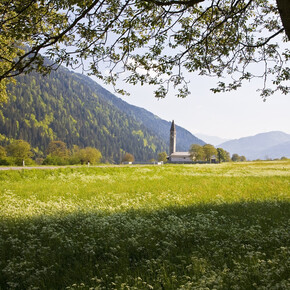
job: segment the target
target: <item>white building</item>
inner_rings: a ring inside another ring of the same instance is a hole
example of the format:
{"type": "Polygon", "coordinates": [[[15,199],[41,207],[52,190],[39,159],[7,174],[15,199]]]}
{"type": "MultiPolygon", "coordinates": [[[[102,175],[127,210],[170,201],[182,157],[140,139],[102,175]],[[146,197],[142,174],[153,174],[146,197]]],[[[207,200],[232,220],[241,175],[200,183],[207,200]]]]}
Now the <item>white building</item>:
{"type": "Polygon", "coordinates": [[[192,160],[189,152],[176,152],[176,128],[173,120],[172,123],[170,131],[170,149],[168,159],[169,162],[174,163],[192,163],[192,160]]]}

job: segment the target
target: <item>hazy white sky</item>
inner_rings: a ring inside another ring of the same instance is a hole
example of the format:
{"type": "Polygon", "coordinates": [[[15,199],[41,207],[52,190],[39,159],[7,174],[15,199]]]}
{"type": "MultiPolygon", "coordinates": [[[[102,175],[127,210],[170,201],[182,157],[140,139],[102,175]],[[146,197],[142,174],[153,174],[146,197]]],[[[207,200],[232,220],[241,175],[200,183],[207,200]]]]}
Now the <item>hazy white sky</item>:
{"type": "MultiPolygon", "coordinates": [[[[147,86],[135,86],[120,82],[118,88],[127,90],[131,95],[127,96],[116,95],[131,104],[144,108],[163,119],[168,121],[175,120],[176,124],[183,127],[188,130],[193,134],[197,133],[229,139],[239,138],[254,135],[260,133],[272,131],[281,131],[290,134],[290,95],[284,95],[277,93],[267,98],[265,103],[257,90],[263,86],[262,80],[253,80],[249,83],[244,84],[242,88],[228,93],[221,93],[215,94],[209,89],[216,86],[217,79],[196,74],[189,75],[190,79],[189,89],[191,93],[186,99],[176,98],[173,90],[171,90],[166,98],[162,99],[156,99],[153,94],[154,88],[147,86]]],[[[258,75],[263,72],[264,67],[256,64],[251,67],[254,74],[258,75]]],[[[289,42],[283,43],[280,39],[272,41],[279,41],[279,46],[282,51],[289,46],[289,42]]],[[[107,89],[114,94],[113,86],[106,86],[98,80],[95,80],[107,89]]],[[[103,67],[105,72],[107,67],[103,67]]]]}
{"type": "MultiPolygon", "coordinates": [[[[188,130],[193,134],[197,133],[229,139],[239,138],[254,135],[260,133],[272,131],[281,131],[290,134],[290,95],[276,94],[267,98],[265,103],[257,91],[262,85],[262,80],[253,80],[236,91],[216,94],[210,91],[210,88],[215,87],[218,80],[213,78],[191,74],[189,88],[191,95],[184,99],[176,98],[172,89],[165,99],[156,99],[153,94],[154,88],[147,86],[133,86],[120,82],[118,88],[127,90],[131,95],[127,96],[116,95],[131,104],[144,108],[163,119],[168,121],[175,120],[176,124],[183,127],[188,130]]],[[[281,51],[290,46],[289,42],[285,43],[278,39],[281,51]]],[[[114,93],[113,87],[104,85],[101,81],[92,77],[96,81],[111,92],[114,93]]],[[[256,65],[252,68],[256,71],[258,67],[256,65]]],[[[85,63],[90,62],[87,59],[85,63]]],[[[76,71],[81,73],[80,69],[76,71]]],[[[104,67],[104,71],[108,68],[104,67]]]]}
{"type": "MultiPolygon", "coordinates": [[[[199,76],[197,73],[189,75],[186,73],[190,78],[189,88],[191,95],[184,99],[177,98],[172,90],[165,99],[156,99],[153,94],[154,88],[147,86],[130,86],[120,83],[119,88],[123,88],[132,94],[129,96],[117,96],[129,103],[146,109],[163,119],[168,121],[175,120],[175,123],[185,128],[194,134],[197,133],[229,139],[239,138],[254,135],[260,133],[272,131],[281,131],[290,134],[290,94],[284,95],[277,93],[267,98],[265,103],[257,90],[263,87],[263,80],[259,79],[255,79],[248,83],[244,84],[242,88],[228,93],[221,93],[215,94],[209,89],[215,87],[218,80],[204,76],[199,76]]],[[[259,75],[264,72],[264,68],[263,64],[255,64],[251,66],[252,73],[259,75]]],[[[289,46],[289,42],[285,43],[280,38],[274,38],[274,42],[278,41],[281,52],[289,46]]],[[[113,87],[106,87],[109,91],[113,92],[113,87]]]]}
{"type": "MultiPolygon", "coordinates": [[[[168,121],[175,120],[175,123],[187,129],[192,133],[202,133],[208,135],[231,139],[244,137],[270,131],[283,131],[290,134],[290,95],[277,94],[270,97],[264,103],[257,90],[261,84],[259,81],[254,81],[233,92],[214,94],[210,90],[216,83],[216,79],[196,75],[192,76],[189,88],[192,94],[184,99],[176,98],[172,90],[165,99],[156,99],[153,95],[153,88],[146,86],[129,86],[125,83],[124,88],[132,94],[129,96],[117,96],[129,103],[146,109],[163,119],[168,121]]],[[[109,91],[113,92],[113,87],[106,87],[109,91]]]]}

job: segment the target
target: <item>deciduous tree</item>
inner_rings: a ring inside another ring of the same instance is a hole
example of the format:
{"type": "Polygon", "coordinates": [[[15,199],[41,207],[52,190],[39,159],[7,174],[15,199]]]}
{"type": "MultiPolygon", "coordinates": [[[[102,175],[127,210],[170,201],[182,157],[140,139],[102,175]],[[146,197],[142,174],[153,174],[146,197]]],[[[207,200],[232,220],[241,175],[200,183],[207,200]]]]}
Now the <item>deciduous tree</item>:
{"type": "Polygon", "coordinates": [[[236,154],[233,154],[231,159],[233,162],[237,162],[240,161],[240,156],[239,155],[235,153],[236,154]]]}
{"type": "Polygon", "coordinates": [[[85,147],[87,148],[80,149],[78,153],[78,156],[81,162],[81,164],[86,164],[89,162],[92,164],[99,163],[102,157],[102,155],[100,151],[95,148],[91,147],[85,147]]]}
{"type": "Polygon", "coordinates": [[[0,90],[1,98],[5,98],[5,88],[7,81],[17,75],[34,69],[44,73],[63,63],[73,68],[79,67],[114,85],[122,72],[126,71],[125,81],[132,84],[141,84],[148,83],[156,86],[155,96],[164,97],[171,85],[177,88],[177,96],[185,98],[189,93],[185,71],[219,77],[229,74],[234,80],[229,83],[219,82],[214,92],[237,89],[244,82],[256,76],[263,78],[262,95],[266,97],[277,90],[285,94],[290,91],[286,83],[289,78],[290,71],[286,61],[290,58],[289,49],[281,43],[290,39],[289,0],[150,0],[146,1],[132,0],[61,0],[57,1],[53,0],[3,0],[0,4],[0,90]],[[53,61],[50,63],[45,63],[39,53],[43,53],[53,61]],[[253,65],[259,69],[255,75],[253,65]]]}
{"type": "Polygon", "coordinates": [[[67,158],[69,155],[69,151],[65,143],[61,141],[51,141],[48,146],[47,150],[47,154],[49,155],[58,157],[63,158],[67,158]]]}
{"type": "Polygon", "coordinates": [[[243,156],[240,156],[240,160],[241,162],[245,162],[247,160],[245,156],[241,155],[243,156]]]}
{"type": "Polygon", "coordinates": [[[0,146],[0,165],[9,165],[9,163],[6,157],[6,151],[4,147],[0,146]]]}
{"type": "Polygon", "coordinates": [[[29,143],[23,140],[16,140],[14,141],[6,147],[7,155],[13,158],[15,163],[18,165],[22,165],[23,160],[24,162],[31,161],[31,158],[33,154],[31,151],[31,147],[29,143]]]}
{"type": "Polygon", "coordinates": [[[195,161],[201,161],[205,160],[205,154],[204,150],[202,146],[198,144],[192,144],[189,150],[190,155],[192,160],[195,161]]]}
{"type": "Polygon", "coordinates": [[[69,163],[69,159],[68,161],[69,155],[69,151],[67,148],[65,143],[61,141],[51,141],[48,146],[47,150],[47,155],[43,163],[44,164],[61,165],[65,165],[69,163]]]}
{"type": "Polygon", "coordinates": [[[135,159],[133,155],[129,153],[125,153],[122,159],[122,162],[134,162],[135,159]]]}
{"type": "Polygon", "coordinates": [[[217,148],[217,156],[218,162],[229,162],[230,160],[230,156],[229,152],[228,152],[222,148],[217,148]]]}
{"type": "Polygon", "coordinates": [[[211,162],[212,157],[217,155],[217,151],[215,147],[213,145],[209,144],[205,144],[203,147],[204,152],[205,156],[205,160],[208,162],[211,162]]]}
{"type": "Polygon", "coordinates": [[[158,161],[160,162],[163,161],[161,162],[166,162],[167,160],[167,154],[165,151],[158,154],[158,161]]]}
{"type": "Polygon", "coordinates": [[[6,156],[6,151],[4,147],[2,146],[0,146],[0,159],[3,158],[7,157],[6,156]]]}

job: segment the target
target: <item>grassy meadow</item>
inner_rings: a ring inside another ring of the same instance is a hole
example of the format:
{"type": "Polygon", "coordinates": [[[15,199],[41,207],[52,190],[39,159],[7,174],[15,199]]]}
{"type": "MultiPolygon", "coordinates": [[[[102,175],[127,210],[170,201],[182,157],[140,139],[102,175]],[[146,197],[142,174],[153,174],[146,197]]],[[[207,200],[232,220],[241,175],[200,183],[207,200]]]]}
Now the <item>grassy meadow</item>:
{"type": "Polygon", "coordinates": [[[0,171],[0,289],[280,289],[290,289],[290,161],[227,163],[222,164],[104,167],[15,170],[0,171]]]}

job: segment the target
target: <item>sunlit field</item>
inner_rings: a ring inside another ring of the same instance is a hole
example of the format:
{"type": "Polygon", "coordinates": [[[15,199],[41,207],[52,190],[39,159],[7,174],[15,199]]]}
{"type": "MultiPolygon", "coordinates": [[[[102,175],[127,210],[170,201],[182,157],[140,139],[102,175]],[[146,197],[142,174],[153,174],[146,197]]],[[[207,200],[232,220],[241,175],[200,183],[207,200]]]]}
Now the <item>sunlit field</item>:
{"type": "Polygon", "coordinates": [[[0,171],[0,289],[201,289],[290,289],[290,161],[186,165],[64,168],[36,170],[0,171]]]}

